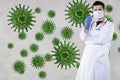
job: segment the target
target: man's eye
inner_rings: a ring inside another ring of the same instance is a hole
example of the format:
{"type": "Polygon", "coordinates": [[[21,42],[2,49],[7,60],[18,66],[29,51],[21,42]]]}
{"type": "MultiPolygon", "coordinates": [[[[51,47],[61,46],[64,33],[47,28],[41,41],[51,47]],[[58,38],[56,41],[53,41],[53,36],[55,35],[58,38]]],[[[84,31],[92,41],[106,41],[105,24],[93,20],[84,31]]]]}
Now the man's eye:
{"type": "Polygon", "coordinates": [[[98,9],[101,11],[103,9],[98,9]]]}

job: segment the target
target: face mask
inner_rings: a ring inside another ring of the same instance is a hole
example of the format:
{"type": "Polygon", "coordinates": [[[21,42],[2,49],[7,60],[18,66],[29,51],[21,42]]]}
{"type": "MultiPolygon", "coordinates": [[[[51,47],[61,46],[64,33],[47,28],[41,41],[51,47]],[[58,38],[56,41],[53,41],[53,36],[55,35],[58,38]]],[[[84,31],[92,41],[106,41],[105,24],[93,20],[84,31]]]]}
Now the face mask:
{"type": "Polygon", "coordinates": [[[93,15],[96,19],[100,19],[100,18],[104,17],[104,15],[103,11],[95,11],[94,10],[93,15]]]}

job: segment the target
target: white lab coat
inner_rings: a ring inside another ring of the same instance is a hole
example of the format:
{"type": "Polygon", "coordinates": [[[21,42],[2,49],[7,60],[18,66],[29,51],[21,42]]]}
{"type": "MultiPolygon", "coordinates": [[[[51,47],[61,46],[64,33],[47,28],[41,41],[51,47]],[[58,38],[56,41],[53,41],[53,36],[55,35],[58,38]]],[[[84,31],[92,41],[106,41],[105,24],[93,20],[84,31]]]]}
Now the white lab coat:
{"type": "Polygon", "coordinates": [[[106,20],[105,18],[104,23],[100,23],[96,28],[96,22],[93,22],[91,23],[91,27],[87,35],[86,33],[85,35],[84,30],[84,26],[80,33],[80,39],[84,41],[86,45],[83,52],[83,55],[80,62],[80,66],[77,72],[75,80],[110,80],[110,70],[109,53],[110,47],[113,34],[114,30],[114,26],[112,22],[107,21],[107,18],[106,20]],[[100,30],[95,30],[99,28],[100,28],[100,30]]]}

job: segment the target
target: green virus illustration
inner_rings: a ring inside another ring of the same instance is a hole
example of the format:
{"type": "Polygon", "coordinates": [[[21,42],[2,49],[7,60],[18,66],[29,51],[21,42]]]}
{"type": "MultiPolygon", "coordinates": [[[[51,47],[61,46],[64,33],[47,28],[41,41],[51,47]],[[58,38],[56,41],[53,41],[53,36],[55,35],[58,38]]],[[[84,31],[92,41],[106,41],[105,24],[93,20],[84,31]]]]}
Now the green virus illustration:
{"type": "Polygon", "coordinates": [[[34,55],[36,56],[32,57],[32,61],[30,62],[32,62],[32,66],[38,69],[40,68],[44,68],[42,67],[45,66],[45,62],[44,57],[43,57],[40,55],[34,55]]]}
{"type": "Polygon", "coordinates": [[[30,50],[33,52],[37,52],[39,48],[39,46],[35,44],[31,44],[30,46],[30,50]]]}
{"type": "Polygon", "coordinates": [[[49,11],[48,12],[48,17],[51,18],[55,17],[55,11],[51,10],[49,11]]]}
{"type": "Polygon", "coordinates": [[[85,25],[84,24],[86,23],[84,23],[87,16],[89,16],[90,11],[91,13],[90,9],[89,4],[86,4],[87,1],[84,2],[81,0],[80,1],[78,0],[77,1],[73,0],[73,4],[69,2],[69,5],[71,6],[67,6],[68,9],[64,11],[66,12],[65,16],[69,16],[64,19],[69,20],[69,23],[72,23],[72,27],[75,23],[76,28],[78,24],[81,28],[81,24],[85,25]]]}
{"type": "Polygon", "coordinates": [[[105,17],[108,21],[113,22],[113,18],[109,15],[105,15],[105,17]]]}
{"type": "Polygon", "coordinates": [[[60,40],[56,37],[54,38],[53,38],[52,42],[54,46],[58,45],[60,42],[60,40]]]}
{"type": "Polygon", "coordinates": [[[117,38],[118,37],[116,33],[113,33],[113,37],[112,39],[114,42],[117,38]]]}
{"type": "Polygon", "coordinates": [[[36,17],[32,15],[35,13],[33,13],[31,8],[30,10],[28,5],[27,8],[24,4],[23,7],[20,3],[19,6],[15,6],[16,9],[12,8],[11,7],[12,11],[9,11],[10,15],[8,15],[9,19],[8,20],[10,23],[7,25],[12,25],[11,29],[12,28],[14,28],[14,31],[18,30],[18,32],[23,31],[28,31],[29,28],[31,31],[32,28],[30,27],[35,25],[33,23],[37,21],[33,20],[33,19],[36,17]]]}
{"type": "Polygon", "coordinates": [[[71,39],[73,35],[73,31],[72,28],[71,28],[67,26],[63,28],[62,27],[61,33],[61,37],[62,35],[63,39],[71,39]]]}
{"type": "Polygon", "coordinates": [[[47,75],[45,71],[40,71],[39,73],[39,77],[43,79],[46,78],[46,74],[47,75]]]}
{"type": "Polygon", "coordinates": [[[43,33],[48,35],[52,34],[55,30],[55,26],[56,27],[54,23],[51,21],[47,20],[45,21],[44,21],[41,27],[42,27],[42,31],[43,33]]]}
{"type": "Polygon", "coordinates": [[[110,5],[107,5],[106,8],[106,10],[108,13],[112,11],[113,9],[114,8],[110,5]]]}
{"type": "Polygon", "coordinates": [[[117,28],[120,33],[120,22],[117,27],[117,28]]]}
{"type": "Polygon", "coordinates": [[[38,41],[42,41],[44,39],[44,35],[42,33],[38,32],[35,36],[35,39],[38,41]]]}
{"type": "Polygon", "coordinates": [[[35,10],[36,13],[40,13],[41,12],[41,8],[37,7],[35,10]]]}
{"type": "Polygon", "coordinates": [[[52,61],[52,57],[53,57],[51,54],[47,53],[44,57],[45,61],[49,62],[52,61]]]}
{"type": "Polygon", "coordinates": [[[118,51],[120,54],[120,48],[119,46],[118,51]]]}
{"type": "Polygon", "coordinates": [[[70,69],[72,64],[73,67],[75,67],[75,64],[79,62],[76,61],[79,60],[78,55],[80,55],[76,53],[80,50],[76,50],[77,47],[75,46],[74,48],[74,43],[70,44],[70,42],[67,43],[65,40],[64,43],[60,42],[60,44],[56,47],[54,47],[54,51],[51,52],[55,53],[53,55],[53,57],[56,57],[52,60],[56,60],[55,63],[55,64],[59,64],[58,65],[57,67],[61,66],[61,69],[65,67],[66,70],[68,66],[70,69]]]}
{"type": "Polygon", "coordinates": [[[12,43],[8,43],[8,47],[9,49],[13,49],[14,48],[14,44],[12,43]]]}
{"type": "Polygon", "coordinates": [[[13,67],[14,71],[20,74],[24,74],[25,70],[25,65],[23,61],[18,60],[14,62],[16,63],[13,64],[13,67]]]}
{"type": "Polygon", "coordinates": [[[27,36],[25,32],[21,32],[20,34],[19,32],[18,38],[21,40],[25,40],[27,36]]]}
{"type": "Polygon", "coordinates": [[[20,52],[20,55],[23,57],[27,57],[28,55],[28,51],[24,49],[23,48],[20,52]]]}

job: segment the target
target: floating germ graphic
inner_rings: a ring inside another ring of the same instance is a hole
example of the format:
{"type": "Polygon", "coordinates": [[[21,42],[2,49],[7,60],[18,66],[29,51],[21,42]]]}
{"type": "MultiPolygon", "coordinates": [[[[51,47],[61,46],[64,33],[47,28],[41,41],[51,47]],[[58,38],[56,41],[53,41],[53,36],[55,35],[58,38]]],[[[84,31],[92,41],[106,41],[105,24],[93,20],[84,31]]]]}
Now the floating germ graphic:
{"type": "Polygon", "coordinates": [[[109,4],[105,6],[107,7],[105,8],[108,13],[110,13],[113,9],[112,5],[109,4]]]}
{"type": "Polygon", "coordinates": [[[47,74],[45,71],[40,71],[39,73],[39,77],[43,79],[46,78],[47,74]]]}
{"type": "Polygon", "coordinates": [[[36,32],[35,39],[38,41],[42,41],[44,39],[44,35],[40,32],[38,32],[37,34],[36,32]]]}
{"type": "Polygon", "coordinates": [[[41,8],[37,7],[36,7],[35,11],[36,13],[40,13],[41,12],[41,8]]]}
{"type": "Polygon", "coordinates": [[[55,11],[51,10],[49,10],[48,13],[48,17],[50,18],[54,18],[55,16],[55,11]]]}
{"type": "Polygon", "coordinates": [[[112,41],[113,40],[114,42],[117,38],[118,37],[116,33],[113,33],[112,41]]]}
{"type": "Polygon", "coordinates": [[[13,49],[14,48],[14,44],[12,43],[8,43],[8,45],[7,45],[9,49],[13,49]]]}
{"type": "Polygon", "coordinates": [[[13,62],[13,67],[14,71],[20,74],[24,74],[25,70],[25,65],[23,61],[19,60],[17,60],[17,62],[16,60],[14,64],[13,62]]]}
{"type": "Polygon", "coordinates": [[[19,39],[21,40],[25,40],[27,36],[25,32],[20,32],[18,36],[19,39]]]}
{"type": "Polygon", "coordinates": [[[37,52],[39,48],[39,46],[38,45],[33,43],[34,44],[31,44],[29,49],[33,52],[37,52]]]}
{"type": "Polygon", "coordinates": [[[56,27],[54,23],[52,21],[48,20],[44,21],[41,27],[42,28],[42,32],[47,35],[48,35],[52,34],[55,30],[55,26],[56,27]]]}
{"type": "Polygon", "coordinates": [[[44,57],[45,61],[49,62],[52,61],[52,57],[54,57],[49,53],[47,53],[44,57]]]}
{"type": "Polygon", "coordinates": [[[24,49],[23,48],[20,52],[20,55],[23,57],[27,57],[28,55],[28,51],[24,49]]]}
{"type": "Polygon", "coordinates": [[[38,54],[33,57],[32,58],[31,62],[33,67],[39,69],[39,68],[43,68],[43,67],[45,64],[44,56],[43,58],[42,56],[38,54]]]}
{"type": "Polygon", "coordinates": [[[80,55],[76,53],[80,50],[76,50],[77,47],[75,46],[74,48],[74,43],[70,44],[70,42],[67,43],[65,40],[64,43],[60,42],[60,44],[55,47],[54,46],[54,51],[51,52],[55,53],[53,55],[53,57],[56,57],[52,60],[55,60],[55,64],[58,64],[57,68],[58,67],[60,66],[61,68],[61,70],[64,66],[66,70],[68,66],[70,69],[72,65],[73,66],[75,67],[75,64],[79,62],[76,61],[80,59],[79,58],[78,55],[80,55]]]}
{"type": "Polygon", "coordinates": [[[72,28],[71,28],[67,26],[63,28],[62,27],[61,34],[62,38],[65,39],[71,39],[73,36],[73,32],[72,28]]]}
{"type": "Polygon", "coordinates": [[[56,37],[52,39],[52,44],[55,46],[59,44],[60,42],[60,40],[56,37]]]}
{"type": "Polygon", "coordinates": [[[72,23],[72,27],[74,24],[77,28],[78,24],[81,28],[81,24],[85,25],[84,24],[86,23],[84,23],[87,16],[89,16],[90,12],[90,8],[88,3],[87,5],[87,1],[83,2],[82,0],[79,1],[79,0],[74,1],[76,0],[73,0],[73,3],[69,2],[69,6],[67,6],[67,10],[65,10],[66,14],[65,15],[66,17],[67,15],[66,20],[69,20],[69,23],[72,23]]]}
{"type": "Polygon", "coordinates": [[[18,32],[23,31],[28,31],[29,28],[31,31],[32,28],[30,27],[35,25],[33,23],[37,21],[33,20],[35,17],[33,14],[34,14],[32,11],[32,9],[29,9],[29,6],[25,7],[27,6],[19,4],[19,6],[15,6],[15,10],[14,8],[10,8],[13,10],[8,12],[11,14],[8,15],[9,19],[8,18],[9,24],[7,25],[12,25],[11,29],[12,28],[14,28],[14,31],[18,30],[18,32]]]}

